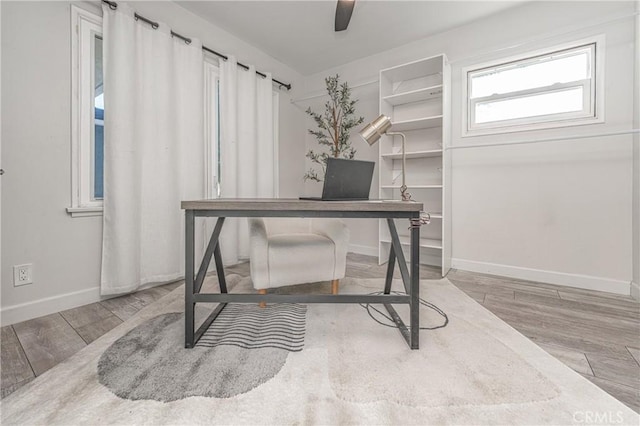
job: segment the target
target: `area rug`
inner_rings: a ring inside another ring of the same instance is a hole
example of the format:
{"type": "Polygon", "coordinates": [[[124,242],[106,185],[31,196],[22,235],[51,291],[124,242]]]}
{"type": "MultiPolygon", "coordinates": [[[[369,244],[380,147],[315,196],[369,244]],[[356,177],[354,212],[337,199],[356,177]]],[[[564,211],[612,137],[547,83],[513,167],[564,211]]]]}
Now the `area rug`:
{"type": "MultiPolygon", "coordinates": [[[[420,332],[420,350],[410,350],[397,329],[379,324],[360,305],[289,305],[269,304],[263,310],[255,305],[234,305],[195,349],[183,349],[183,288],[179,288],[0,402],[2,424],[342,424],[493,424],[582,424],[586,423],[638,425],[639,415],[551,356],[445,280],[420,281],[422,296],[445,312],[450,320],[446,327],[420,332]]],[[[345,279],[341,282],[342,293],[370,293],[383,289],[383,279],[345,279]]],[[[250,279],[232,275],[226,277],[232,292],[253,292],[250,279]]],[[[421,309],[421,325],[428,327],[442,325],[442,316],[425,306],[421,309]]],[[[299,286],[295,291],[319,291],[323,285],[299,286]]],[[[198,308],[196,317],[201,322],[212,306],[198,308]]],[[[208,278],[204,288],[215,288],[215,278],[208,278]]],[[[398,308],[400,315],[407,319],[407,310],[398,308]]],[[[399,290],[403,285],[394,281],[394,288],[399,290]]]]}

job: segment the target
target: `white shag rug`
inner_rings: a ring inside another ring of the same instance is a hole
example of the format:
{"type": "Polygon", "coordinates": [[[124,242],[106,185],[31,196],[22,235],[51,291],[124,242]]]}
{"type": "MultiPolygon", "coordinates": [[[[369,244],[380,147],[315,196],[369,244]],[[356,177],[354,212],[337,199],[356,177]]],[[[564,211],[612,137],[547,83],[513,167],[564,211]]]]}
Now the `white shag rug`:
{"type": "MultiPolygon", "coordinates": [[[[183,291],[180,287],[0,402],[1,424],[252,424],[387,424],[398,425],[453,424],[556,425],[593,423],[639,425],[640,419],[636,413],[551,356],[445,280],[421,281],[421,296],[445,311],[451,320],[446,328],[420,332],[420,350],[410,351],[398,330],[377,324],[360,305],[307,305],[304,324],[299,326],[297,337],[305,336],[301,352],[231,346],[198,347],[190,350],[183,349],[183,320],[177,313],[183,312],[183,291]],[[182,380],[185,365],[200,379],[198,385],[182,380]],[[189,359],[198,353],[184,351],[212,351],[195,361],[189,359]],[[160,331],[146,339],[150,327],[160,331]],[[258,379],[251,381],[254,370],[258,379]],[[140,368],[135,362],[148,364],[140,368]]],[[[383,289],[383,279],[344,279],[341,284],[342,293],[369,293],[383,289]]],[[[252,292],[250,280],[231,274],[227,280],[233,292],[252,292]]],[[[421,307],[421,326],[439,325],[443,319],[431,310],[421,307]]],[[[209,277],[204,288],[216,288],[215,277],[209,277]]],[[[197,311],[201,321],[208,312],[211,304],[197,311]]],[[[404,319],[408,313],[403,305],[398,310],[404,319]]],[[[401,283],[394,280],[394,289],[401,289],[401,283]]]]}

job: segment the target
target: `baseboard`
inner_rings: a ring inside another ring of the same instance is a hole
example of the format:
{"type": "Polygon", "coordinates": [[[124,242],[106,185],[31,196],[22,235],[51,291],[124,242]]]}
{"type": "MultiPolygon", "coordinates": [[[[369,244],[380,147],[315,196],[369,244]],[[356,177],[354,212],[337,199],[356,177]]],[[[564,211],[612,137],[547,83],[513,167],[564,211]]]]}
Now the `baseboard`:
{"type": "Polygon", "coordinates": [[[80,306],[97,302],[101,300],[100,291],[99,286],[87,289],[78,291],[50,297],[11,306],[3,307],[0,311],[0,321],[3,326],[9,325],[35,318],[55,313],[80,306]]]}
{"type": "Polygon", "coordinates": [[[624,295],[630,295],[631,290],[630,282],[621,280],[583,275],[527,268],[505,265],[459,259],[454,258],[452,261],[452,268],[468,271],[502,276],[519,279],[566,286],[592,290],[602,291],[624,295]]]}
{"type": "MultiPolygon", "coordinates": [[[[426,252],[430,249],[421,249],[420,258],[420,263],[424,265],[428,265],[437,267],[441,267],[442,263],[442,260],[440,256],[435,256],[426,252]]],[[[351,244],[349,246],[349,252],[371,256],[378,257],[378,247],[373,247],[361,245],[351,244]]],[[[405,256],[407,260],[409,255],[407,247],[403,247],[405,256]]]]}
{"type": "MultiPolygon", "coordinates": [[[[89,304],[98,302],[112,298],[121,296],[122,294],[111,295],[107,296],[101,296],[100,291],[100,287],[96,286],[88,289],[58,295],[20,304],[4,307],[0,309],[0,325],[5,326],[55,313],[89,304]]],[[[146,284],[134,291],[139,291],[181,280],[181,279],[165,282],[155,282],[146,284]]]]}
{"type": "Polygon", "coordinates": [[[640,302],[640,284],[635,282],[632,282],[631,285],[631,295],[636,301],[640,302]]]}

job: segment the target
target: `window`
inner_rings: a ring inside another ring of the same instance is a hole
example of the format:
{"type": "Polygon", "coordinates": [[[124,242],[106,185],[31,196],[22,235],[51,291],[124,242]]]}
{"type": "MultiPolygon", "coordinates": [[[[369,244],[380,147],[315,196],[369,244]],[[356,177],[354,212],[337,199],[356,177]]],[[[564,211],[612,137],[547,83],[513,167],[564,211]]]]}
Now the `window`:
{"type": "Polygon", "coordinates": [[[92,127],[94,130],[94,137],[92,145],[91,143],[92,153],[91,158],[92,166],[90,175],[93,181],[92,186],[93,191],[92,196],[92,200],[103,200],[103,194],[104,138],[104,104],[103,83],[102,60],[102,38],[96,35],[94,39],[95,53],[93,62],[94,66],[94,103],[94,121],[92,127]]]}
{"type": "Polygon", "coordinates": [[[102,211],[103,185],[104,109],[102,60],[102,17],[72,5],[71,11],[72,57],[72,181],[71,207],[66,210],[74,216],[100,215],[102,211]]]}
{"type": "Polygon", "coordinates": [[[466,69],[466,126],[463,132],[464,136],[539,129],[602,122],[602,100],[600,95],[603,39],[594,40],[583,41],[570,46],[564,46],[542,53],[538,52],[523,58],[515,58],[496,64],[488,64],[470,69],[466,69]]]}

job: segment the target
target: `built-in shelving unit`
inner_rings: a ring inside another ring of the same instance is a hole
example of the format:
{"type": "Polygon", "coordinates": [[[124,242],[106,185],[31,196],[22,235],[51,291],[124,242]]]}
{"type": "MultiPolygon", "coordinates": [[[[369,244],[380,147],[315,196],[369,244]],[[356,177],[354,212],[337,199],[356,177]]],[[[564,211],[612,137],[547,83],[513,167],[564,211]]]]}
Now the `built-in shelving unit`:
{"type": "MultiPolygon", "coordinates": [[[[422,263],[441,267],[443,277],[449,271],[451,259],[450,182],[450,158],[445,148],[449,145],[450,83],[450,71],[445,55],[439,55],[380,71],[380,113],[389,116],[392,122],[391,132],[402,132],[406,137],[406,183],[413,200],[422,202],[431,219],[430,224],[421,226],[420,250],[422,263]]],[[[379,144],[379,168],[380,178],[379,195],[381,199],[400,199],[401,173],[402,167],[401,136],[384,135],[379,144]]],[[[388,260],[391,240],[386,221],[380,221],[379,254],[380,264],[388,260]]],[[[402,246],[409,248],[410,240],[407,221],[396,220],[396,225],[402,246]]]]}

